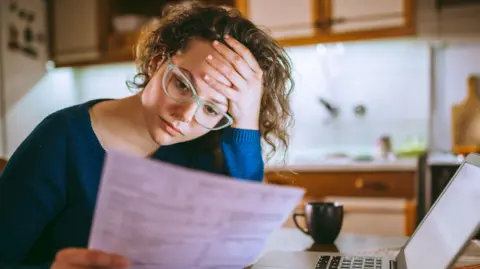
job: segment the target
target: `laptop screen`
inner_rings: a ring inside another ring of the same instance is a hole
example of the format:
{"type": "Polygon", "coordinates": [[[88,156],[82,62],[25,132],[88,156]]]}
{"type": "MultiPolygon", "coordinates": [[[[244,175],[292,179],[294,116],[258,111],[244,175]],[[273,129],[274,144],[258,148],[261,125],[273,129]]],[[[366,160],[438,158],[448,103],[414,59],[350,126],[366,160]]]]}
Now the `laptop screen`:
{"type": "Polygon", "coordinates": [[[408,269],[443,268],[447,268],[450,262],[460,250],[480,222],[480,168],[466,162],[452,180],[448,188],[444,193],[440,200],[434,205],[415,232],[410,241],[404,248],[405,260],[408,269]]]}

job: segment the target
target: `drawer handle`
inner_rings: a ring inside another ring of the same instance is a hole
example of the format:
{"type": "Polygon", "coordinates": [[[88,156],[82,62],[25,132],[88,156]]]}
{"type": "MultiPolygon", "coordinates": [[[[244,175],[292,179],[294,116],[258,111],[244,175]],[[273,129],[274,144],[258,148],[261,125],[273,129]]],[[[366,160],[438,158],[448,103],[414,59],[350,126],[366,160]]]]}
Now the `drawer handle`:
{"type": "Polygon", "coordinates": [[[388,186],[382,183],[378,182],[364,182],[366,181],[362,178],[357,178],[355,181],[355,187],[358,189],[371,189],[377,191],[387,190],[388,188],[388,186]]]}
{"type": "Polygon", "coordinates": [[[361,178],[357,178],[355,182],[355,187],[359,189],[363,189],[365,184],[363,179],[361,178]]]}
{"type": "Polygon", "coordinates": [[[266,181],[270,184],[279,185],[289,185],[287,181],[280,180],[270,179],[266,181]]]}

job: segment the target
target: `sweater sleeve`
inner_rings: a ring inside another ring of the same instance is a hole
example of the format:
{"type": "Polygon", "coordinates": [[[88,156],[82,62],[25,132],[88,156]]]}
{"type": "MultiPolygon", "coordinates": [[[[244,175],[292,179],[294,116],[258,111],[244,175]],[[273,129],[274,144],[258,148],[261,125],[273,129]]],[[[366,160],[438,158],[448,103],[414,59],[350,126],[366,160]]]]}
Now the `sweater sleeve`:
{"type": "Polygon", "coordinates": [[[50,268],[50,261],[33,266],[27,259],[29,253],[44,229],[64,207],[66,200],[66,125],[61,117],[52,115],[41,122],[21,144],[10,158],[0,177],[0,269],[42,269],[50,268]]]}
{"type": "Polygon", "coordinates": [[[238,179],[261,182],[264,176],[264,164],[261,149],[261,139],[260,132],[256,130],[252,130],[233,128],[226,128],[221,139],[221,147],[223,159],[221,166],[216,162],[213,153],[203,154],[192,153],[187,147],[186,154],[191,156],[188,167],[195,169],[213,173],[222,174],[238,179]]]}
{"type": "Polygon", "coordinates": [[[261,143],[261,136],[259,130],[252,130],[232,128],[227,128],[224,132],[221,142],[221,147],[223,152],[224,164],[224,174],[228,175],[235,178],[261,182],[264,176],[264,163],[262,158],[261,143]]]}

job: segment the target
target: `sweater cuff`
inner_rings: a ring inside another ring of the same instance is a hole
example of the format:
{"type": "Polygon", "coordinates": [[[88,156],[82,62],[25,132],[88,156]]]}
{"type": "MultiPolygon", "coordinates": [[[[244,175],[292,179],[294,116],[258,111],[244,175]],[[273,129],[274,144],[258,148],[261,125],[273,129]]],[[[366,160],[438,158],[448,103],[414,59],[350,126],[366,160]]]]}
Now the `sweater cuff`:
{"type": "Polygon", "coordinates": [[[241,129],[229,127],[227,127],[224,132],[223,134],[223,138],[227,141],[240,142],[245,141],[247,142],[260,140],[260,130],[241,129]]]}

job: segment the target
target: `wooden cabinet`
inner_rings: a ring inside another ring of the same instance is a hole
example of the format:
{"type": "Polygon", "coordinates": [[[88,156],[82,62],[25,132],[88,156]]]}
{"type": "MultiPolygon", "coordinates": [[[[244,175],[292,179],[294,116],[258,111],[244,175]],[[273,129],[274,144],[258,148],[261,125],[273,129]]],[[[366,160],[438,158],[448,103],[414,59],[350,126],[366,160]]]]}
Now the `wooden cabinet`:
{"type": "Polygon", "coordinates": [[[382,29],[389,29],[406,27],[408,20],[407,1],[401,0],[331,0],[330,14],[332,18],[337,18],[340,22],[331,26],[331,33],[335,34],[349,32],[359,32],[382,29]]]}
{"type": "MultiPolygon", "coordinates": [[[[378,38],[397,37],[415,34],[413,10],[413,0],[252,0],[202,0],[208,3],[227,6],[233,6],[237,8],[257,25],[263,28],[279,41],[283,46],[293,46],[378,38]]],[[[67,0],[50,0],[51,51],[53,60],[57,66],[72,66],[129,61],[133,62],[133,46],[137,40],[140,29],[119,32],[115,30],[114,18],[121,15],[138,15],[147,17],[151,19],[159,17],[164,6],[177,0],[166,0],[162,1],[152,0],[85,0],[81,1],[67,0]]]]}
{"type": "Polygon", "coordinates": [[[382,197],[399,198],[405,198],[410,199],[415,197],[415,185],[414,180],[415,173],[406,171],[392,172],[356,172],[300,172],[297,174],[288,175],[281,173],[267,173],[265,177],[265,181],[271,184],[299,186],[306,189],[306,196],[321,198],[327,196],[382,197]]]}
{"type": "MultiPolygon", "coordinates": [[[[166,4],[180,2],[176,0],[140,0],[136,1],[128,0],[84,0],[80,1],[70,0],[50,0],[49,2],[51,56],[57,67],[74,66],[80,66],[96,64],[134,61],[133,46],[136,42],[140,31],[140,27],[130,31],[115,32],[115,17],[125,15],[137,15],[150,19],[159,18],[166,4]]],[[[235,0],[202,0],[208,3],[220,5],[233,6],[235,0]]]]}
{"type": "Polygon", "coordinates": [[[406,36],[415,34],[413,0],[296,0],[294,5],[290,0],[236,0],[237,8],[256,24],[268,28],[273,36],[278,39],[281,44],[287,46],[304,45],[331,42],[338,42],[367,39],[406,36]]]}
{"type": "Polygon", "coordinates": [[[379,38],[387,38],[415,35],[414,12],[414,0],[362,0],[358,1],[352,0],[329,0],[327,15],[335,22],[323,36],[319,36],[319,39],[328,42],[333,42],[370,39],[379,38]]]}
{"type": "Polygon", "coordinates": [[[55,0],[50,2],[49,8],[51,20],[51,52],[53,60],[57,66],[64,66],[95,62],[101,59],[106,47],[106,39],[108,26],[106,12],[107,9],[105,5],[108,1],[100,0],[84,0],[80,1],[72,0],[55,0]]]}
{"type": "Polygon", "coordinates": [[[297,212],[302,210],[304,201],[322,201],[332,199],[336,200],[341,199],[349,201],[348,212],[351,219],[364,219],[366,222],[365,216],[372,216],[373,219],[383,215],[393,217],[401,220],[402,224],[398,224],[397,230],[401,229],[404,235],[411,235],[416,227],[416,171],[350,171],[346,172],[328,171],[307,171],[297,172],[296,174],[284,172],[276,172],[270,171],[265,174],[265,183],[270,184],[296,186],[304,188],[306,191],[304,199],[300,205],[296,208],[297,212]],[[375,204],[377,200],[381,205],[376,205],[377,209],[371,211],[363,209],[366,200],[369,205],[375,204]],[[396,209],[388,208],[388,203],[393,204],[397,203],[396,209]],[[398,207],[398,201],[403,201],[402,205],[398,207]],[[358,200],[358,206],[355,205],[355,200],[358,200]],[[385,207],[383,210],[379,207],[385,207]]]}
{"type": "Polygon", "coordinates": [[[248,0],[246,1],[237,1],[237,5],[239,9],[243,10],[254,23],[268,32],[275,38],[284,40],[289,39],[314,37],[316,31],[315,24],[317,13],[313,12],[316,8],[312,6],[312,0],[296,0],[293,6],[291,0],[248,0]]]}

